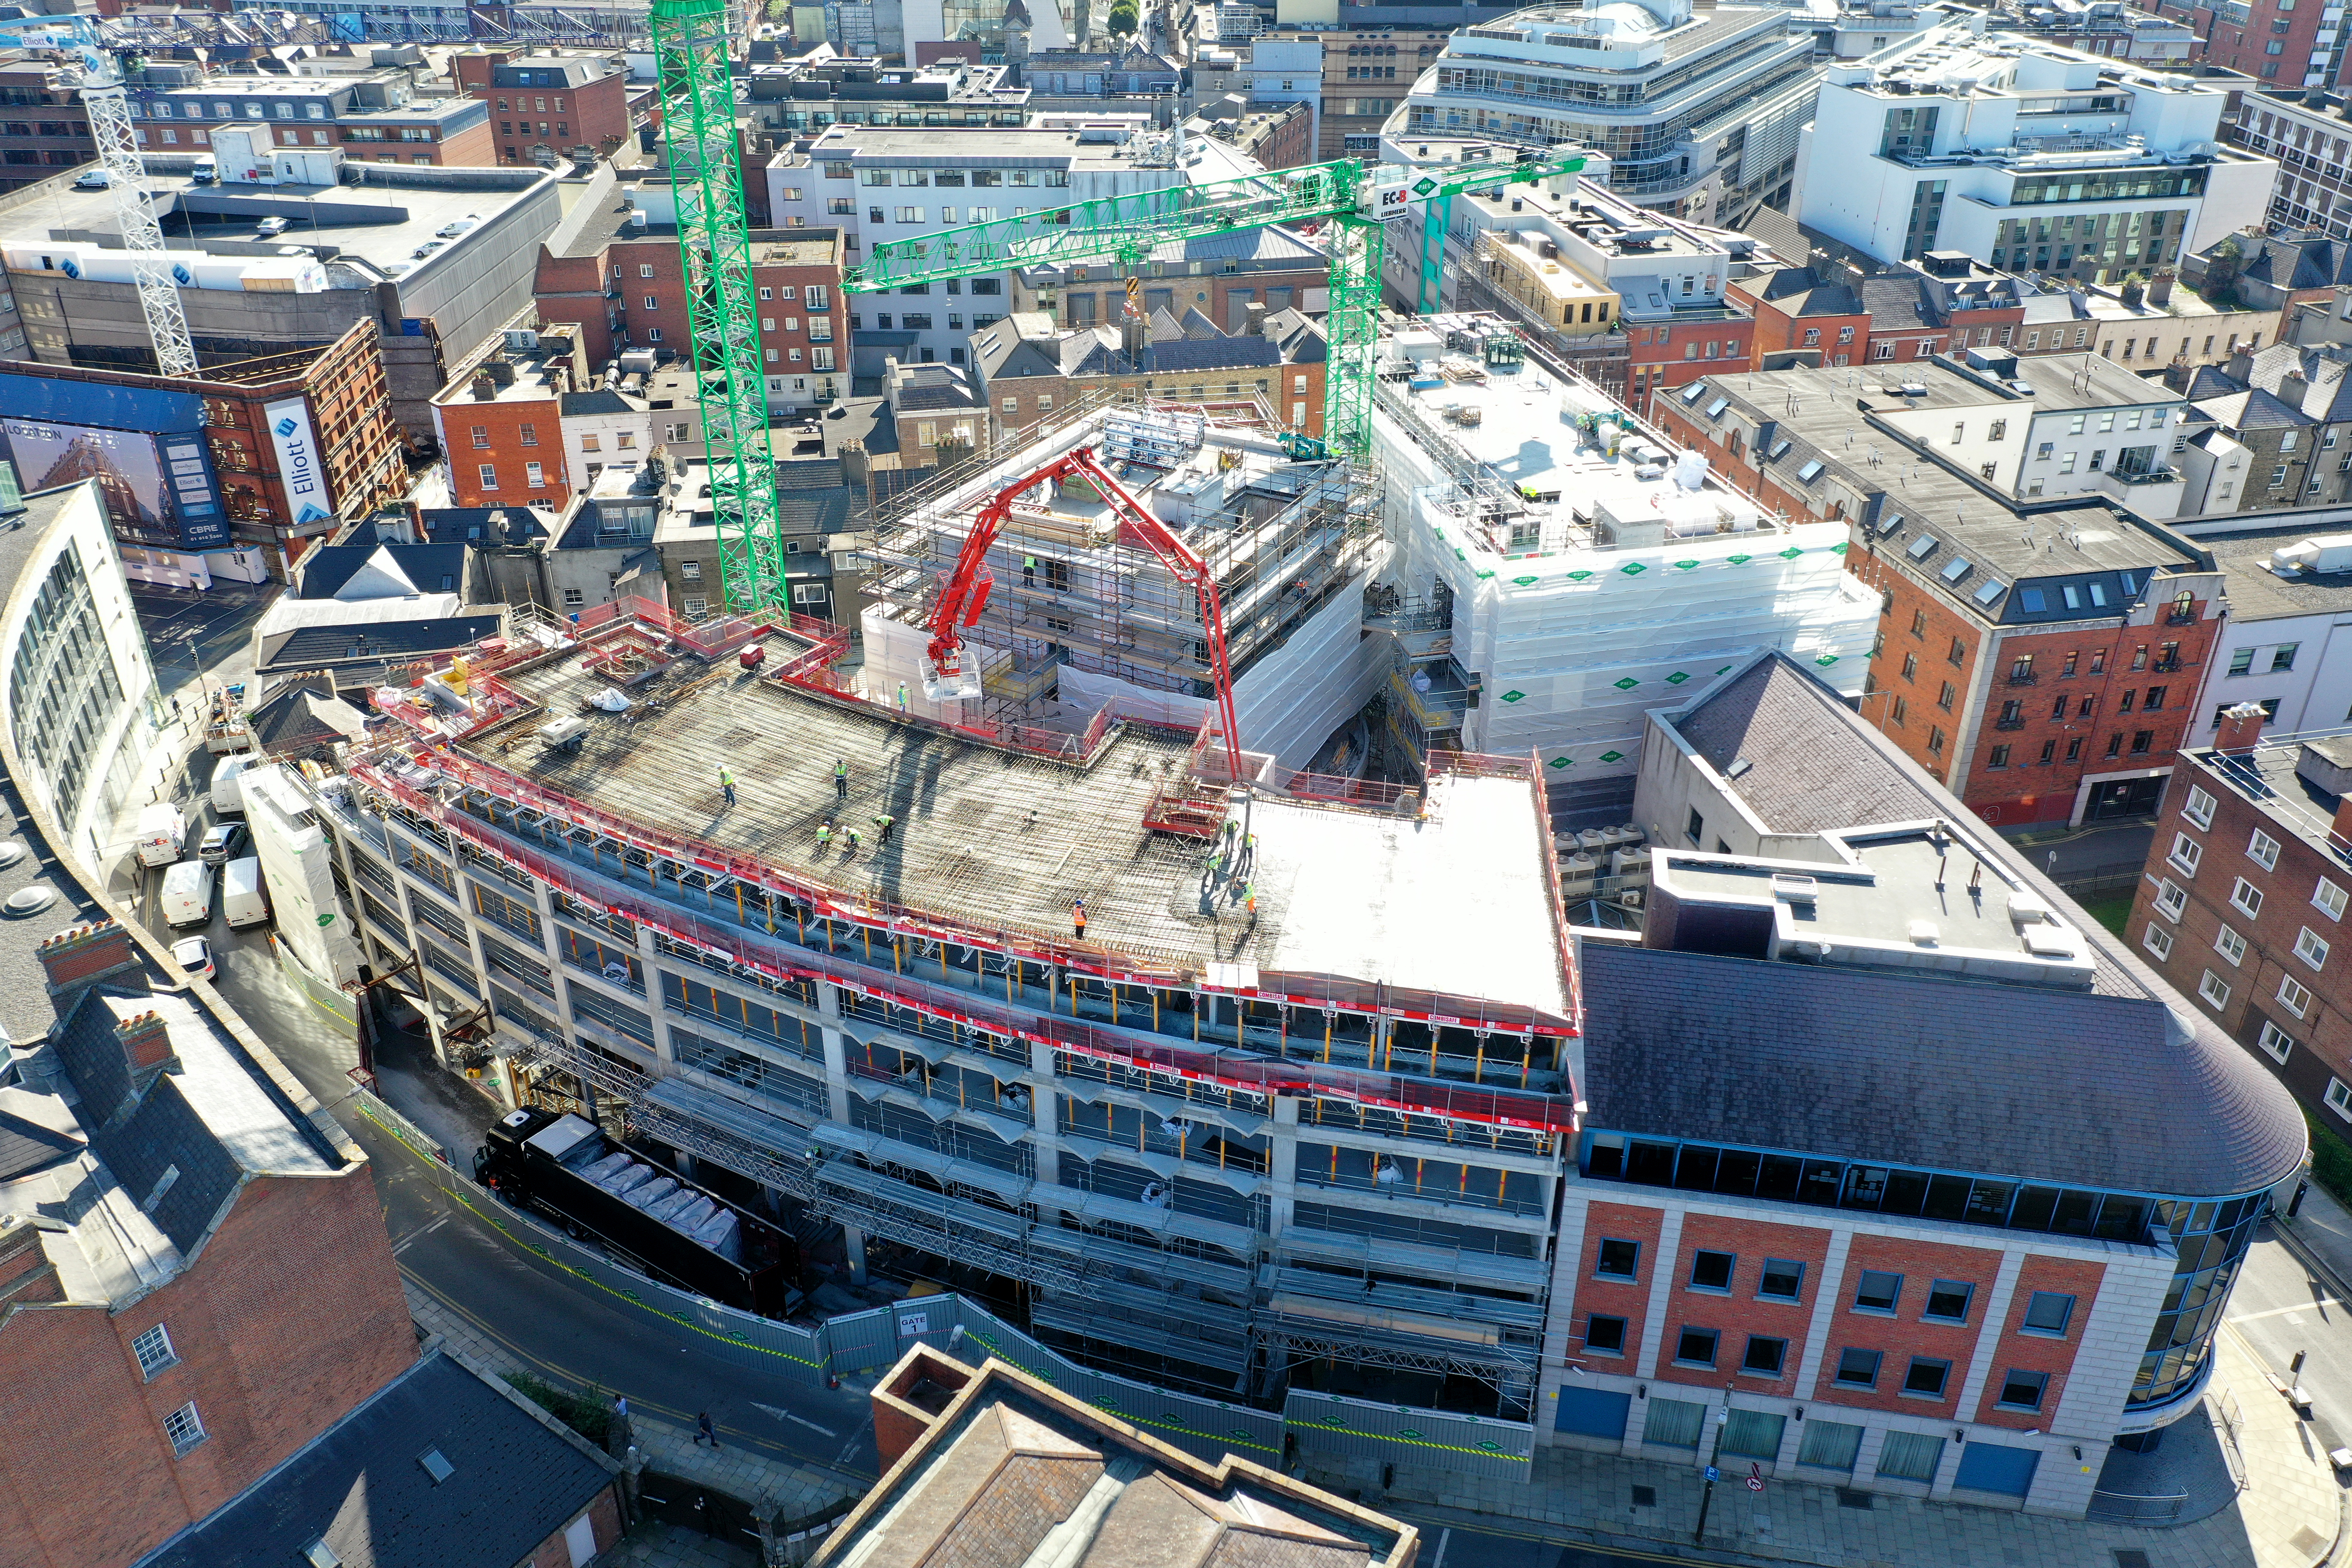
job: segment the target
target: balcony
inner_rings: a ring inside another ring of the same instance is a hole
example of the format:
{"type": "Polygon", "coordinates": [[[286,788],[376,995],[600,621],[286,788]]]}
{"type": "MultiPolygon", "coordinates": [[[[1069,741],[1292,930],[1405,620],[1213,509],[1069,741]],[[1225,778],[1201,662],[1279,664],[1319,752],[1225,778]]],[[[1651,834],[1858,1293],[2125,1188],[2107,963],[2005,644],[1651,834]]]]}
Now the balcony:
{"type": "Polygon", "coordinates": [[[2023,669],[2012,668],[2005,678],[2008,685],[2016,687],[2032,686],[2038,684],[2040,677],[2036,672],[2029,668],[2023,669]]]}
{"type": "Polygon", "coordinates": [[[2027,721],[2021,717],[2003,717],[1996,720],[1994,728],[2002,731],[2013,731],[2024,729],[2027,721]]]}
{"type": "Polygon", "coordinates": [[[2183,661],[2177,657],[2155,660],[2149,667],[2152,672],[2164,673],[2178,672],[2184,668],[2183,661]]]}
{"type": "Polygon", "coordinates": [[[2180,483],[2180,475],[2177,470],[2160,467],[2139,472],[2115,472],[2110,476],[2126,486],[2180,483]]]}

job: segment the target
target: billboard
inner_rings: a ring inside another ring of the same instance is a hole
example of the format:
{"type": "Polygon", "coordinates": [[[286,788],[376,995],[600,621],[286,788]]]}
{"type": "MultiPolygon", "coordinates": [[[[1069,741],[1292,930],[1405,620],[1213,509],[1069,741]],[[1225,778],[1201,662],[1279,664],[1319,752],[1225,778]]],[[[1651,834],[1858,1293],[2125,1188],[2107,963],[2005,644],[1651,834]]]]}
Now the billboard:
{"type": "Polygon", "coordinates": [[[332,516],[332,506],[304,398],[295,397],[268,404],[263,411],[287,497],[291,521],[298,527],[332,516]]]}
{"type": "Polygon", "coordinates": [[[114,524],[130,540],[198,551],[226,548],[229,542],[229,519],[204,432],[202,399],[194,395],[0,374],[0,433],[25,490],[44,489],[95,479],[114,524]]]}

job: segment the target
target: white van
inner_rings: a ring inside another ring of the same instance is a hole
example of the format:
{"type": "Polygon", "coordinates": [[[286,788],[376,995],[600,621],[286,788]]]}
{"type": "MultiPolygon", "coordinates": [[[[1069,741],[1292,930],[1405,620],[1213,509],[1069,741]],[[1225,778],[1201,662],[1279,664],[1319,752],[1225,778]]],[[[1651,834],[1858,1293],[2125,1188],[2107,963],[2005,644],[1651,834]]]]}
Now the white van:
{"type": "Polygon", "coordinates": [[[239,776],[249,768],[260,765],[260,760],[251,755],[241,754],[223,758],[215,766],[212,776],[211,797],[215,812],[221,815],[242,814],[245,810],[239,776]]]}
{"type": "Polygon", "coordinates": [[[223,876],[223,906],[227,924],[238,928],[261,923],[271,919],[258,858],[247,857],[227,862],[223,876]]]}
{"type": "Polygon", "coordinates": [[[215,874],[215,868],[197,860],[184,860],[172,866],[163,878],[162,897],[164,920],[173,929],[209,923],[215,874]]]}
{"type": "Polygon", "coordinates": [[[143,808],[137,821],[134,840],[139,864],[146,867],[165,866],[178,859],[184,847],[185,817],[179,805],[169,802],[157,802],[143,808]]]}

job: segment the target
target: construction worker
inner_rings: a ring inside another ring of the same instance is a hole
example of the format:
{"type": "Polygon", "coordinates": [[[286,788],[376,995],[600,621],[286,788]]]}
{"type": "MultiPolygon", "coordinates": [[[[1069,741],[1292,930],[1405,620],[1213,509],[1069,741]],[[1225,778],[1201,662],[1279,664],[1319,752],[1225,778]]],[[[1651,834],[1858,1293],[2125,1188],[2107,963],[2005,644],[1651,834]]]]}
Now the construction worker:
{"type": "Polygon", "coordinates": [[[1086,904],[1083,899],[1075,900],[1072,908],[1072,917],[1075,939],[1082,942],[1085,938],[1087,915],[1086,904]]]}
{"type": "Polygon", "coordinates": [[[1244,883],[1243,890],[1245,911],[1254,918],[1256,912],[1256,900],[1254,883],[1244,883]]]}
{"type": "Polygon", "coordinates": [[[903,680],[897,685],[896,697],[898,710],[903,715],[908,711],[908,689],[903,680]]]}
{"type": "Polygon", "coordinates": [[[816,846],[820,853],[829,847],[835,829],[833,821],[828,817],[821,825],[816,833],[816,846]]]}
{"type": "Polygon", "coordinates": [[[1034,555],[1025,555],[1023,559],[1023,566],[1024,587],[1032,588],[1035,587],[1035,581],[1037,563],[1034,555]]]}
{"type": "Polygon", "coordinates": [[[886,813],[875,816],[872,820],[877,831],[876,837],[877,847],[889,840],[895,823],[895,815],[886,813]]]}
{"type": "Polygon", "coordinates": [[[719,770],[719,782],[723,792],[725,804],[732,807],[737,802],[735,777],[729,769],[722,765],[719,770]]]}
{"type": "Polygon", "coordinates": [[[848,791],[848,772],[845,759],[837,758],[834,773],[837,796],[845,800],[848,791]]]}
{"type": "Polygon", "coordinates": [[[854,858],[858,851],[860,841],[858,831],[854,827],[850,827],[845,830],[846,842],[845,858],[854,858]]]}

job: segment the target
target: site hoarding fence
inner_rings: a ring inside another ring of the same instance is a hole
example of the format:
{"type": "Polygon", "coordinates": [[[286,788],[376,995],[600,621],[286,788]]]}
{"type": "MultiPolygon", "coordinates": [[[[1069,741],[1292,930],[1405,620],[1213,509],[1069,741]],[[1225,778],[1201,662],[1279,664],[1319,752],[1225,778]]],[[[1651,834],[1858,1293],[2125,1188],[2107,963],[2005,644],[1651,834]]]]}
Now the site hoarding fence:
{"type": "Polygon", "coordinates": [[[766,1319],[665,1286],[614,1264],[476,1184],[429,1137],[364,1087],[352,1096],[358,1109],[431,1172],[440,1190],[517,1250],[659,1333],[690,1336],[730,1363],[807,1387],[824,1387],[835,1376],[881,1373],[919,1342],[973,1364],[992,1355],[1178,1447],[1213,1463],[1229,1453],[1277,1468],[1290,1457],[1369,1458],[1463,1474],[1526,1479],[1533,1447],[1529,1426],[1293,1390],[1282,1413],[1176,1392],[1084,1366],[1059,1354],[958,1293],[918,1297],[831,1319],[814,1328],[766,1319]]]}

